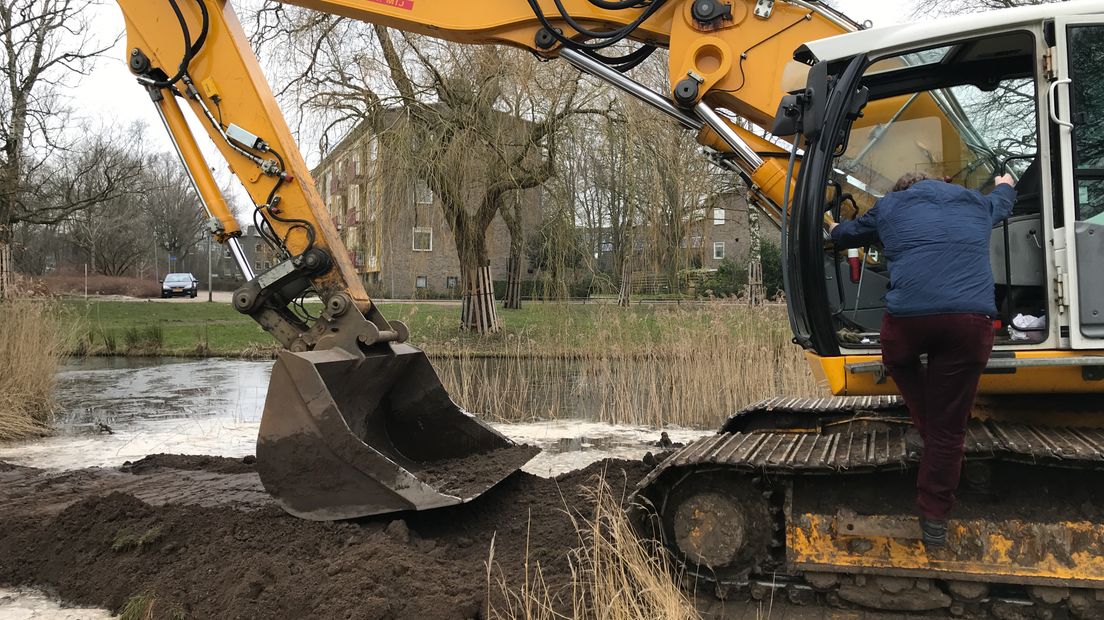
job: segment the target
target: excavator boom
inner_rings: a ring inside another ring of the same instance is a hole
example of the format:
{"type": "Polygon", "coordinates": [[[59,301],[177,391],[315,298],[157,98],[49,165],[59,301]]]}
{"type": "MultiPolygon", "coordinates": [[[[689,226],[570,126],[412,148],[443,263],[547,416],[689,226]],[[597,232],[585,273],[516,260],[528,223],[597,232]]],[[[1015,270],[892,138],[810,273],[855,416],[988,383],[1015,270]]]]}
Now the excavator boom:
{"type": "MultiPolygon", "coordinates": [[[[258,439],[258,468],[267,489],[293,514],[314,519],[335,519],[402,510],[430,508],[470,500],[521,466],[533,451],[516,445],[451,402],[424,353],[404,343],[409,333],[402,323],[387,320],[369,298],[319,194],[234,11],[226,0],[117,0],[125,16],[129,67],[156,107],[208,213],[213,236],[228,246],[246,281],[232,296],[236,309],[252,317],[284,347],[276,364],[258,439]],[[221,194],[183,110],[189,108],[244,187],[254,207],[248,217],[279,258],[277,266],[255,275],[238,243],[242,228],[221,194]],[[481,480],[462,489],[448,488],[439,475],[450,461],[500,451],[481,480]],[[320,317],[312,318],[294,310],[310,294],[324,302],[320,317]]],[[[614,3],[603,0],[488,0],[470,4],[447,0],[304,0],[290,4],[463,43],[513,45],[547,57],[561,56],[579,68],[638,97],[690,129],[747,180],[752,197],[779,223],[786,180],[783,150],[758,130],[770,120],[781,98],[783,74],[804,75],[793,63],[778,62],[802,42],[855,29],[856,25],[816,2],[730,2],[671,0],[614,3]],[[669,93],[652,92],[623,73],[658,47],[668,48],[672,81],[669,93]],[[637,50],[618,57],[608,46],[622,40],[638,44],[637,50]]]]}

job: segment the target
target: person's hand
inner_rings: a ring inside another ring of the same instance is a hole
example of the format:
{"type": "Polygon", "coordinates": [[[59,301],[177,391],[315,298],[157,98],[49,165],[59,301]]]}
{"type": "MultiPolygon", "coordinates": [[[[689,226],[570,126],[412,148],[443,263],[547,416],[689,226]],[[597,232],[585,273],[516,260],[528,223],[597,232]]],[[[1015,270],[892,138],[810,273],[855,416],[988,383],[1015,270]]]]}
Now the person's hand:
{"type": "Polygon", "coordinates": [[[826,231],[830,234],[831,232],[838,224],[835,222],[830,213],[825,213],[823,217],[823,223],[826,231]]]}
{"type": "Polygon", "coordinates": [[[1014,187],[1015,183],[1014,179],[1011,174],[1006,173],[1006,174],[1001,175],[994,178],[994,182],[995,186],[998,186],[1004,184],[1014,187]]]}

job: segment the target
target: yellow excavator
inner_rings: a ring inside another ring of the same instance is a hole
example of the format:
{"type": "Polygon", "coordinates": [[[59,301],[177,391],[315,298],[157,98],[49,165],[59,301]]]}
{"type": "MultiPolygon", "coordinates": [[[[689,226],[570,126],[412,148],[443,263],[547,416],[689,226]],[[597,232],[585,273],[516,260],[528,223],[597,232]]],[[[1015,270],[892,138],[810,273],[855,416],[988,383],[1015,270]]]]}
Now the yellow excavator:
{"type": "MultiPolygon", "coordinates": [[[[1000,617],[1104,617],[1104,422],[1104,283],[1093,271],[1104,263],[1104,36],[1104,1],[1069,2],[873,29],[864,28],[819,1],[788,0],[298,0],[288,3],[462,43],[512,45],[567,62],[658,109],[692,132],[720,164],[745,180],[750,201],[782,227],[786,298],[794,338],[834,399],[772,398],[733,415],[719,432],[667,456],[636,488],[630,513],[642,535],[657,537],[690,572],[723,592],[741,588],[756,596],[780,587],[794,600],[817,598],[895,610],[991,611],[1000,617]],[[969,432],[960,501],[944,551],[927,552],[910,504],[918,457],[904,441],[909,419],[879,358],[879,332],[888,269],[877,246],[842,255],[824,236],[824,218],[848,219],[864,212],[908,170],[923,170],[973,189],[985,189],[995,173],[1008,171],[1018,178],[1019,195],[1011,218],[994,229],[990,249],[1000,316],[993,318],[997,336],[969,432]],[[657,93],[632,80],[630,70],[658,47],[669,50],[670,91],[657,93]]],[[[406,344],[408,328],[385,318],[365,293],[233,11],[225,0],[118,0],[126,20],[129,66],[153,101],[210,216],[211,231],[235,259],[246,281],[232,302],[284,345],[274,368],[256,448],[261,481],[287,511],[303,518],[327,520],[453,505],[473,499],[523,465],[534,452],[510,441],[452,402],[423,352],[406,344]],[[262,231],[282,261],[255,275],[239,247],[240,226],[215,184],[180,104],[190,108],[248,192],[262,231]],[[309,292],[325,304],[320,318],[305,321],[290,308],[309,292]],[[459,481],[449,472],[462,465],[481,475],[459,481]]]]}

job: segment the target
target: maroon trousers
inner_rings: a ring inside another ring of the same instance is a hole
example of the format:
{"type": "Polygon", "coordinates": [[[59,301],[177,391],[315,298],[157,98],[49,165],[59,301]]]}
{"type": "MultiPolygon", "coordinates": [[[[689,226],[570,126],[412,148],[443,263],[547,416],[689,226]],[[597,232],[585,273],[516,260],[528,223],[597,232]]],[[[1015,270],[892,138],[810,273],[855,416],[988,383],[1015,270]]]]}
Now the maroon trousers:
{"type": "Polygon", "coordinates": [[[886,313],[883,320],[881,334],[883,364],[902,394],[914,425],[923,439],[924,445],[917,481],[917,503],[920,513],[928,519],[941,520],[946,518],[954,503],[963,461],[966,429],[981,375],[990,356],[994,335],[991,318],[978,314],[948,314],[894,317],[886,313]],[[927,354],[927,368],[921,365],[920,354],[927,354]]]}

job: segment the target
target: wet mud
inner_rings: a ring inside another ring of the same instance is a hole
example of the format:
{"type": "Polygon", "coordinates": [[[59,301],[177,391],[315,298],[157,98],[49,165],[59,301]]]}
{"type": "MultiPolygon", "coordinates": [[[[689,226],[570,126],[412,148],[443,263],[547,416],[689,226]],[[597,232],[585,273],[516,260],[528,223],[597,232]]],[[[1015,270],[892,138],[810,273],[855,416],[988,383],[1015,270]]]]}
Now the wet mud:
{"type": "Polygon", "coordinates": [[[157,455],[130,465],[127,471],[91,469],[57,475],[26,469],[5,472],[0,499],[0,585],[41,587],[72,603],[99,606],[118,612],[131,596],[144,595],[156,598],[156,616],[241,618],[282,617],[369,618],[469,618],[483,616],[489,604],[505,608],[499,581],[519,587],[539,564],[542,577],[565,611],[572,597],[569,553],[580,541],[568,513],[589,516],[592,507],[588,491],[602,475],[621,497],[649,468],[636,461],[605,461],[550,479],[517,472],[468,505],[338,523],[304,521],[287,515],[270,500],[258,499],[259,479],[242,460],[157,455]],[[177,491],[167,496],[142,484],[160,487],[177,479],[177,491]],[[494,547],[490,588],[487,584],[492,539],[494,547]]]}

